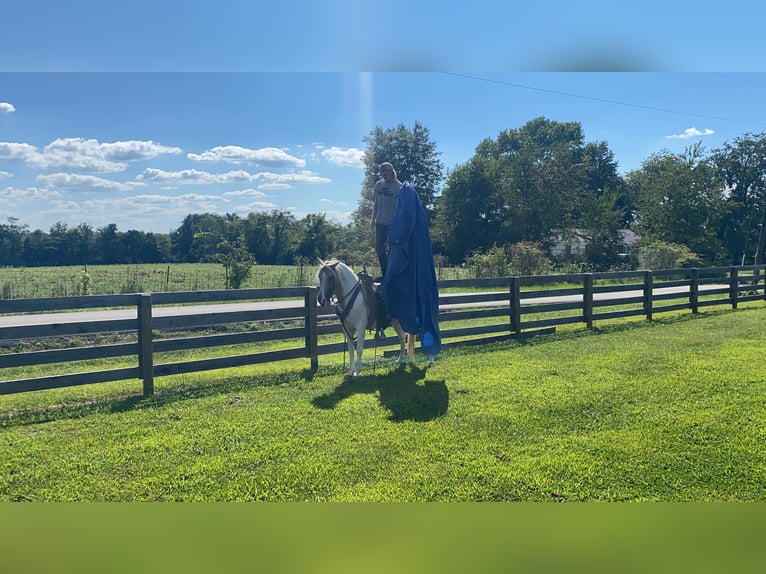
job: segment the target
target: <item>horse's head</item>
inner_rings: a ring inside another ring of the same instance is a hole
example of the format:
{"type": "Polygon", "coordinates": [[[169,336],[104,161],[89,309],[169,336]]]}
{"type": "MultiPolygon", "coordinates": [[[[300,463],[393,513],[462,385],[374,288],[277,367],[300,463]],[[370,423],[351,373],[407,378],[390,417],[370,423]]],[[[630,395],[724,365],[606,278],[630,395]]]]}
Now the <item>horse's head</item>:
{"type": "Polygon", "coordinates": [[[335,292],[337,280],[336,269],[338,262],[334,260],[328,261],[323,261],[319,259],[320,265],[316,277],[319,283],[319,290],[317,299],[320,306],[329,305],[335,292]]]}

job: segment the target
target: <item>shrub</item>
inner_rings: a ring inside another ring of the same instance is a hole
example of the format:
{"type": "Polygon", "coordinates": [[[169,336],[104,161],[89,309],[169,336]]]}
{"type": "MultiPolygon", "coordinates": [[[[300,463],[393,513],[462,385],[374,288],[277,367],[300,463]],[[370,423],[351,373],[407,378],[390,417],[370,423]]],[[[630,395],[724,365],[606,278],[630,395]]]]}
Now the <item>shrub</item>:
{"type": "Polygon", "coordinates": [[[641,247],[639,251],[639,263],[642,269],[652,270],[663,269],[671,269],[699,265],[699,259],[697,255],[690,251],[688,247],[680,244],[659,241],[655,241],[641,247]]]}

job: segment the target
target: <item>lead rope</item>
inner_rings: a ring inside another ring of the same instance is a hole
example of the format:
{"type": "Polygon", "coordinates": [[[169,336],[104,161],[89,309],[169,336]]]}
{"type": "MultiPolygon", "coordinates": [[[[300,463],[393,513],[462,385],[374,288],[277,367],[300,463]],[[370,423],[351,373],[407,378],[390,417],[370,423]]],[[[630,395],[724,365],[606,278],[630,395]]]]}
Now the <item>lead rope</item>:
{"type": "Polygon", "coordinates": [[[376,331],[374,337],[374,350],[373,371],[373,375],[375,375],[377,360],[377,351],[378,339],[377,324],[376,327],[376,331]]]}
{"type": "MultiPolygon", "coordinates": [[[[353,288],[336,303],[336,316],[339,318],[343,332],[345,336],[344,340],[343,361],[343,368],[345,371],[345,352],[348,345],[348,340],[353,340],[346,326],[344,321],[353,305],[361,287],[361,283],[359,280],[353,288]],[[339,303],[350,297],[351,297],[342,310],[339,307],[339,303]]],[[[350,361],[352,361],[354,357],[349,357],[350,361]]]]}

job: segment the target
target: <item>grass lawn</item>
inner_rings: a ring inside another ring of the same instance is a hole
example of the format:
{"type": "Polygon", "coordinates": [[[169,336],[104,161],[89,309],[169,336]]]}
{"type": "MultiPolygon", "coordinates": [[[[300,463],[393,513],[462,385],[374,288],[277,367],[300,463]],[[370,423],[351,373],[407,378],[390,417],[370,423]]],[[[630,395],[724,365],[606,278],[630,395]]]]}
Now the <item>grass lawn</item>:
{"type": "Polygon", "coordinates": [[[590,331],[579,328],[526,340],[444,350],[433,368],[422,362],[402,368],[379,358],[373,375],[372,348],[366,351],[366,373],[358,379],[343,380],[342,355],[321,358],[318,373],[307,371],[305,360],[158,379],[155,397],[139,397],[140,382],[116,383],[0,397],[0,501],[470,501],[763,501],[766,497],[766,371],[762,363],[766,339],[764,304],[758,303],[740,309],[664,316],[651,322],[633,321],[602,325],[590,331]]]}

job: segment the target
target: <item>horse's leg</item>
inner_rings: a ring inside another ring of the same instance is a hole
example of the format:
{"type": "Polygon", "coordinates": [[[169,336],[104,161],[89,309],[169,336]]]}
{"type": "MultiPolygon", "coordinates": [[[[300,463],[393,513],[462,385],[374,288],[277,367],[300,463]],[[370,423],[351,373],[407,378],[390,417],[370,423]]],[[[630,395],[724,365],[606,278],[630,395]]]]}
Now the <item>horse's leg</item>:
{"type": "Polygon", "coordinates": [[[364,347],[365,341],[365,330],[364,326],[357,325],[357,336],[356,363],[355,376],[360,376],[362,369],[362,355],[364,347]]]}
{"type": "Polygon", "coordinates": [[[354,376],[355,370],[354,356],[355,347],[353,339],[350,334],[346,334],[346,339],[348,348],[349,362],[349,369],[345,375],[350,377],[354,376]]]}

